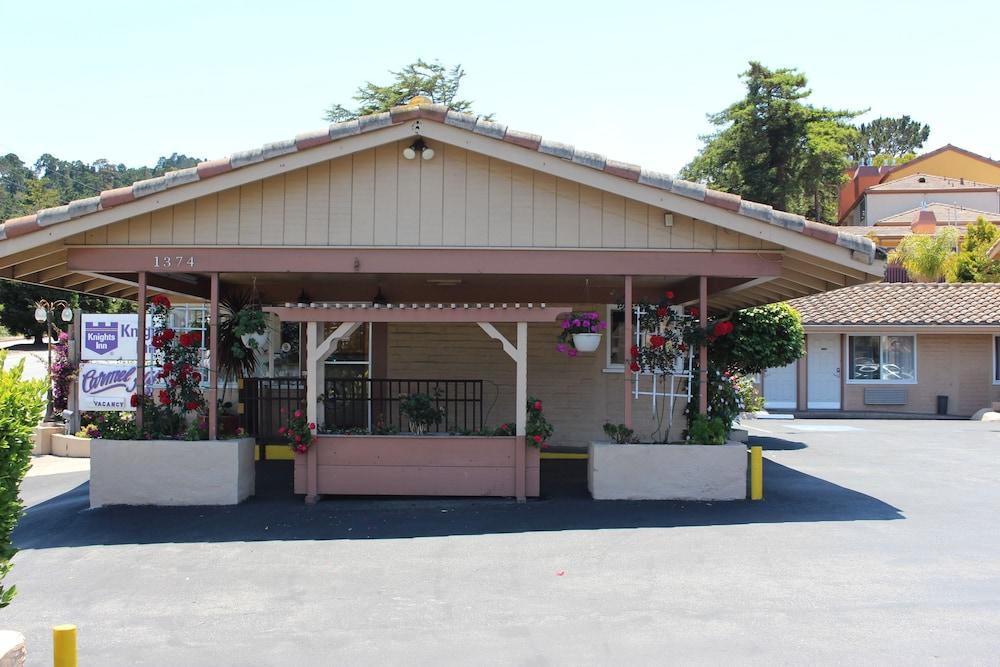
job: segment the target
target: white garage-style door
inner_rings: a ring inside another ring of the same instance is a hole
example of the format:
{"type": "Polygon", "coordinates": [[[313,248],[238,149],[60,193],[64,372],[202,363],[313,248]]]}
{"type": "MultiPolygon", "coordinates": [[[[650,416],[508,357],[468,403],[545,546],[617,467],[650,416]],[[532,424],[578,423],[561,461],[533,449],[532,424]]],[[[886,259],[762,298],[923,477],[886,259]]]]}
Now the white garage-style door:
{"type": "Polygon", "coordinates": [[[794,410],[797,406],[797,363],[793,363],[783,367],[769,369],[765,371],[763,379],[763,392],[765,403],[765,409],[772,410],[794,410]]]}
{"type": "Polygon", "coordinates": [[[841,408],[841,351],[839,334],[810,334],[807,338],[807,409],[835,410],[841,408]]]}

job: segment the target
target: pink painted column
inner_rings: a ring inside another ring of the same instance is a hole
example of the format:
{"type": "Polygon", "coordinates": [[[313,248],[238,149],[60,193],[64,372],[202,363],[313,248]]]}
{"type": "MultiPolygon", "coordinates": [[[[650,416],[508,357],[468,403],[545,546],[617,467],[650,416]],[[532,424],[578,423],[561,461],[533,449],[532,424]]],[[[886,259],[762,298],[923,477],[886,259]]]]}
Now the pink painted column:
{"type": "Polygon", "coordinates": [[[522,502],[526,501],[526,452],[526,435],[518,435],[514,438],[515,448],[515,493],[517,501],[522,502]]]}
{"type": "MultiPolygon", "coordinates": [[[[700,414],[707,414],[708,398],[708,351],[707,342],[703,342],[700,346],[699,351],[699,374],[700,378],[699,391],[699,401],[698,410],[700,414]]],[[[699,283],[699,305],[700,325],[703,330],[708,326],[708,278],[701,275],[699,283]]]]}
{"type": "Polygon", "coordinates": [[[306,504],[315,504],[318,500],[319,496],[318,491],[318,443],[314,443],[308,450],[306,457],[307,491],[305,499],[306,504]]]}
{"type": "Polygon", "coordinates": [[[630,367],[631,359],[629,351],[634,343],[633,323],[634,319],[633,310],[633,291],[632,276],[628,275],[624,279],[624,336],[625,340],[624,373],[625,384],[624,393],[624,411],[623,420],[626,427],[632,429],[632,372],[630,367]]]}
{"type": "Polygon", "coordinates": [[[139,399],[139,404],[136,409],[135,422],[137,435],[141,435],[143,427],[143,412],[141,407],[145,394],[145,369],[146,365],[145,350],[146,327],[147,273],[141,270],[138,274],[138,293],[137,298],[138,302],[137,315],[138,322],[137,335],[137,362],[136,393],[139,399]]]}
{"type": "Polygon", "coordinates": [[[219,275],[216,271],[211,276],[210,299],[210,309],[209,313],[210,323],[209,354],[209,376],[211,380],[209,394],[208,427],[208,440],[215,440],[218,436],[218,380],[217,376],[218,364],[219,330],[219,275]]]}

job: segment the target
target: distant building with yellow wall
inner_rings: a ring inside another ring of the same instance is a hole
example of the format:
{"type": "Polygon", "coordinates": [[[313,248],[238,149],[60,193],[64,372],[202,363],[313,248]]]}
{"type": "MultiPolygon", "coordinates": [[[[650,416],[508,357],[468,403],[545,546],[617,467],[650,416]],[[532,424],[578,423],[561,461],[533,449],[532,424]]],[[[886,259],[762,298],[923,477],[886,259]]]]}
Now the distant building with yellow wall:
{"type": "Polygon", "coordinates": [[[1000,184],[1000,162],[991,159],[949,144],[917,157],[892,169],[882,179],[882,183],[897,180],[916,173],[923,173],[958,179],[963,179],[985,183],[1000,184]]]}

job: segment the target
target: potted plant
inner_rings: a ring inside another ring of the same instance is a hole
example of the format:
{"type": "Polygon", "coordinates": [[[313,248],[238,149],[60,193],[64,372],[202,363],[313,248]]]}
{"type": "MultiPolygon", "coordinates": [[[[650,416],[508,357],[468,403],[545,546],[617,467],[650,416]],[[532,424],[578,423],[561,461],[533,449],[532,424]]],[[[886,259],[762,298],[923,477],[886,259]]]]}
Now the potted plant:
{"type": "Polygon", "coordinates": [[[316,424],[309,421],[301,409],[297,409],[293,413],[289,420],[287,425],[279,426],[278,433],[288,439],[288,442],[293,451],[300,454],[305,454],[314,440],[314,435],[313,433],[316,429],[316,424]]]}
{"type": "Polygon", "coordinates": [[[573,311],[563,320],[562,329],[558,338],[557,351],[574,358],[579,352],[587,353],[597,351],[601,341],[601,332],[607,328],[607,324],[602,320],[597,312],[577,312],[573,311]]]}
{"type": "Polygon", "coordinates": [[[233,331],[247,348],[254,350],[266,350],[269,338],[266,314],[257,305],[247,305],[234,314],[233,331]]]}
{"type": "Polygon", "coordinates": [[[444,410],[434,404],[434,398],[430,395],[423,392],[401,396],[400,411],[408,419],[411,432],[420,435],[425,434],[430,427],[442,421],[445,417],[444,410]]]}

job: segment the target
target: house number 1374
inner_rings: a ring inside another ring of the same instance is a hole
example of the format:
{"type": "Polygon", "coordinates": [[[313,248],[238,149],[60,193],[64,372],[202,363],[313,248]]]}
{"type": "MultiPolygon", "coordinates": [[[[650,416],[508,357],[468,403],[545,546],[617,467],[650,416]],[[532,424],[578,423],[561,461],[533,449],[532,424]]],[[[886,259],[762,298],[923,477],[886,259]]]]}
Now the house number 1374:
{"type": "Polygon", "coordinates": [[[154,268],[170,269],[173,268],[195,268],[195,256],[154,256],[154,268]]]}

